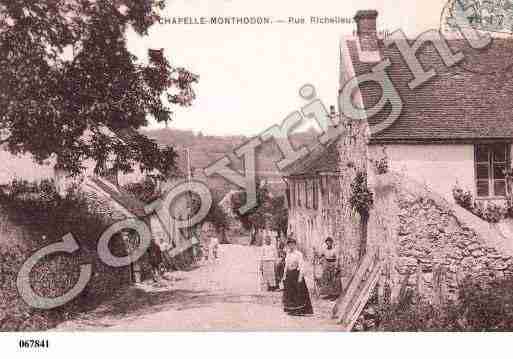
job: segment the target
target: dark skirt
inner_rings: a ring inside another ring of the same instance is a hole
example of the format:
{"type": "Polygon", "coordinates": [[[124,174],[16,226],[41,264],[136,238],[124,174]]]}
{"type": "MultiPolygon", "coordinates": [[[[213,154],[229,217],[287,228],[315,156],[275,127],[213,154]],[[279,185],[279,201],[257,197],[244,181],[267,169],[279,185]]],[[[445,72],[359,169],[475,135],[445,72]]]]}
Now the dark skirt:
{"type": "Polygon", "coordinates": [[[287,270],[286,277],[284,283],[283,301],[284,311],[291,315],[298,315],[313,314],[313,310],[308,289],[305,282],[304,278],[298,283],[299,271],[297,270],[287,270]]]}
{"type": "Polygon", "coordinates": [[[338,297],[341,291],[340,274],[339,268],[336,262],[326,261],[324,265],[322,276],[321,285],[322,283],[321,290],[321,294],[329,296],[338,297]]]}

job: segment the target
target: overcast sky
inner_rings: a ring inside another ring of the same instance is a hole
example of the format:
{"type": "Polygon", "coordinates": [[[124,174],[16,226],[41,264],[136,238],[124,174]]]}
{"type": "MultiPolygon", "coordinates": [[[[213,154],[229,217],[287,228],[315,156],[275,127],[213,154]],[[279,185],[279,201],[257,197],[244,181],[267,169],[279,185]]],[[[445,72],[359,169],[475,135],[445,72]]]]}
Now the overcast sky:
{"type": "MultiPolygon", "coordinates": [[[[132,33],[128,34],[129,45],[133,53],[145,61],[148,48],[164,48],[169,60],[176,66],[183,66],[200,76],[200,82],[195,86],[197,99],[191,108],[176,110],[171,127],[218,135],[234,134],[255,135],[274,124],[280,123],[287,115],[303,106],[306,102],[298,96],[298,90],[303,84],[310,83],[315,86],[319,95],[327,106],[335,104],[338,87],[339,40],[342,35],[351,33],[355,28],[354,24],[325,25],[308,23],[303,25],[276,24],[260,25],[184,25],[160,24],[153,27],[149,36],[141,38],[132,33]]],[[[393,31],[401,27],[411,38],[420,32],[439,26],[441,12],[447,0],[414,1],[410,0],[321,0],[309,1],[287,0],[169,0],[163,16],[269,16],[275,19],[287,20],[289,16],[303,17],[318,16],[339,16],[352,18],[358,9],[375,9],[379,11],[378,30],[393,31]]]]}

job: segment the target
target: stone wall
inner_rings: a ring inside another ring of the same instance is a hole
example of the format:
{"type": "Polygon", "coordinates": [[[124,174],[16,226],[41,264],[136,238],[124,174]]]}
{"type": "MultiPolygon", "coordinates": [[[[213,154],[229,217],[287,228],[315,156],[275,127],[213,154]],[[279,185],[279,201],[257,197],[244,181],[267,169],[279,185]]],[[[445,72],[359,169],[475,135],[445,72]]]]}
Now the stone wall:
{"type": "Polygon", "coordinates": [[[408,286],[425,299],[432,303],[448,300],[456,300],[459,286],[466,277],[483,282],[500,277],[513,275],[513,258],[509,249],[502,246],[496,237],[501,235],[480,219],[461,215],[459,209],[421,184],[398,174],[389,173],[382,175],[373,175],[371,187],[376,196],[369,223],[369,249],[377,250],[385,264],[385,269],[378,284],[378,292],[382,300],[387,286],[391,289],[391,301],[396,300],[401,286],[408,286]],[[485,232],[479,226],[491,229],[485,232]]]}
{"type": "Polygon", "coordinates": [[[366,121],[353,121],[341,119],[341,125],[346,126],[347,135],[341,137],[337,144],[339,155],[340,189],[341,193],[338,213],[335,219],[335,229],[341,239],[340,244],[340,253],[343,281],[347,281],[352,275],[357,268],[363,248],[367,248],[367,244],[364,242],[362,230],[362,222],[360,216],[352,207],[350,201],[352,193],[351,184],[353,183],[358,172],[367,173],[368,143],[370,135],[368,125],[366,121]]]}

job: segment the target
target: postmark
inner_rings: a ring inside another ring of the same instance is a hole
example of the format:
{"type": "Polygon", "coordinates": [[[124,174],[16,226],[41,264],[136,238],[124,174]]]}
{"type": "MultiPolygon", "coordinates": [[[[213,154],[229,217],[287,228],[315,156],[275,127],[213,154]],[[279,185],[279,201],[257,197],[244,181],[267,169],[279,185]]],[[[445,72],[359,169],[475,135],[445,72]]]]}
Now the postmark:
{"type": "Polygon", "coordinates": [[[509,0],[449,0],[442,12],[441,21],[441,30],[448,32],[458,32],[463,28],[471,28],[480,31],[494,33],[511,34],[513,31],[513,1],[509,0]]]}

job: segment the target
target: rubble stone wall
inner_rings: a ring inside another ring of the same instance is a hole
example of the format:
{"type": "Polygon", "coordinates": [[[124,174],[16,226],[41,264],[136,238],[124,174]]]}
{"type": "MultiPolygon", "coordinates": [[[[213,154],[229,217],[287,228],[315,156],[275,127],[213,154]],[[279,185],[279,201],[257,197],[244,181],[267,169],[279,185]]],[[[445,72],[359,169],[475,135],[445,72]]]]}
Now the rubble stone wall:
{"type": "Polygon", "coordinates": [[[483,282],[492,279],[513,275],[513,258],[509,250],[498,245],[495,236],[500,236],[499,231],[494,231],[491,225],[476,217],[470,223],[459,215],[454,206],[421,184],[400,175],[389,173],[382,175],[374,175],[371,188],[375,194],[375,201],[369,224],[369,248],[378,250],[385,263],[385,267],[378,285],[378,292],[383,295],[385,286],[390,286],[392,299],[396,298],[401,286],[405,283],[430,302],[450,299],[457,300],[458,286],[466,277],[483,282]],[[483,237],[483,232],[475,229],[473,224],[491,227],[483,237]]]}

